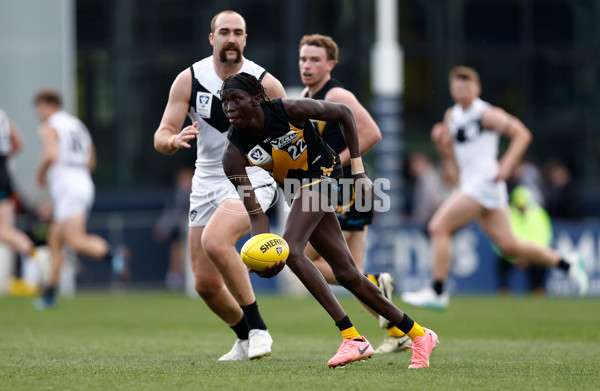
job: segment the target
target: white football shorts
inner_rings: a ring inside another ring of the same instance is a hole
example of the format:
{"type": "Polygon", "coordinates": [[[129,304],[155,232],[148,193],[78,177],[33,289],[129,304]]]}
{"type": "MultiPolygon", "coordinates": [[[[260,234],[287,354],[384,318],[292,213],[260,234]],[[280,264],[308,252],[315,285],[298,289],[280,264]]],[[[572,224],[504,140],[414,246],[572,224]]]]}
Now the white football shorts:
{"type": "Polygon", "coordinates": [[[507,208],[508,204],[508,197],[507,186],[504,181],[494,181],[492,178],[479,181],[469,181],[460,185],[460,190],[475,200],[481,205],[488,210],[503,209],[507,208]]]}
{"type": "Polygon", "coordinates": [[[95,187],[89,175],[77,175],[75,176],[66,176],[58,180],[49,183],[49,189],[53,204],[53,220],[59,222],[81,215],[87,215],[91,209],[93,205],[95,193],[95,187]]]}
{"type": "MultiPolygon", "coordinates": [[[[192,192],[190,196],[190,210],[188,216],[188,222],[190,227],[201,227],[206,225],[213,214],[220,205],[227,199],[235,199],[239,200],[240,198],[234,186],[225,175],[216,175],[213,173],[206,173],[196,170],[192,183],[192,192]]],[[[274,202],[277,192],[277,186],[273,178],[266,171],[255,168],[247,174],[253,186],[254,191],[263,211],[266,211],[274,202]]]]}

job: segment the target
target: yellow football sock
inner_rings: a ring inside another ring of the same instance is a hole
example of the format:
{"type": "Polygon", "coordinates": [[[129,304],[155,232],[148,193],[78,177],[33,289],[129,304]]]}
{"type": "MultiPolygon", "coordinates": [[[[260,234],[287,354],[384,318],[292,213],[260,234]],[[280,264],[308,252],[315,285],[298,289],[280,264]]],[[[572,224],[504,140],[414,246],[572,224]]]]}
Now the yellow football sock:
{"type": "Polygon", "coordinates": [[[350,339],[361,338],[360,334],[359,334],[355,328],[356,327],[351,327],[341,331],[342,337],[345,339],[350,339]]]}
{"type": "Polygon", "coordinates": [[[413,340],[417,337],[421,337],[425,335],[425,332],[422,326],[421,326],[416,322],[414,322],[414,326],[411,329],[407,334],[411,340],[413,340]]]}
{"type": "Polygon", "coordinates": [[[395,338],[399,338],[405,336],[406,334],[396,327],[395,326],[391,326],[393,327],[387,329],[387,331],[388,335],[395,338]]]}
{"type": "Polygon", "coordinates": [[[379,286],[377,280],[376,276],[372,274],[368,274],[366,275],[369,280],[373,282],[376,286],[379,286]]]}

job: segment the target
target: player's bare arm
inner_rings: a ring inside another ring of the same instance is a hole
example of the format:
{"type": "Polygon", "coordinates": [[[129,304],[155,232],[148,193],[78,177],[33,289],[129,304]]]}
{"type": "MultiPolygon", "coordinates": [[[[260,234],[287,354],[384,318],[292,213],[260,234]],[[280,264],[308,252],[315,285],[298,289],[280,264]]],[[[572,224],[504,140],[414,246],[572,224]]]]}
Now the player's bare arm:
{"type": "Polygon", "coordinates": [[[373,185],[364,172],[364,167],[361,159],[358,136],[355,122],[353,114],[350,108],[345,104],[309,99],[283,99],[284,107],[289,117],[294,121],[301,124],[305,122],[309,119],[313,119],[327,121],[338,121],[350,154],[352,167],[352,174],[357,186],[363,195],[372,192],[373,185]]]}
{"type": "Polygon", "coordinates": [[[55,162],[58,157],[58,135],[55,129],[46,124],[44,124],[40,127],[39,134],[42,146],[42,157],[37,172],[37,182],[40,187],[46,187],[46,173],[49,167],[55,162]]]}
{"type": "Polygon", "coordinates": [[[270,233],[270,228],[269,221],[266,215],[263,211],[257,199],[250,181],[248,178],[246,170],[247,163],[240,150],[227,140],[223,153],[222,162],[225,174],[237,190],[250,217],[251,227],[251,232],[252,236],[263,233],[270,233]]]}
{"type": "Polygon", "coordinates": [[[514,168],[520,160],[533,139],[531,133],[519,119],[507,113],[503,109],[496,107],[491,107],[482,114],[481,121],[483,128],[492,129],[511,139],[509,146],[499,161],[499,168],[496,176],[496,180],[508,180],[514,168]]]}
{"type": "Polygon", "coordinates": [[[12,120],[10,120],[10,137],[12,146],[10,152],[9,150],[8,157],[13,156],[19,152],[23,148],[24,142],[21,134],[18,128],[12,120]]]}
{"type": "Polygon", "coordinates": [[[190,69],[186,69],[179,74],[173,83],[169,94],[169,98],[159,126],[154,135],[154,145],[156,150],[164,154],[172,154],[182,148],[191,148],[190,142],[195,139],[198,132],[197,128],[198,124],[197,122],[182,129],[189,107],[189,99],[191,94],[192,78],[190,69]]]}
{"type": "Polygon", "coordinates": [[[286,98],[285,90],[283,86],[279,80],[269,73],[266,73],[262,79],[261,83],[265,89],[266,94],[270,99],[279,98],[286,98]]]}
{"type": "Polygon", "coordinates": [[[448,125],[449,117],[451,110],[447,109],[445,113],[443,122],[436,123],[432,128],[430,136],[439,155],[443,179],[447,186],[451,187],[457,184],[459,175],[459,169],[454,154],[452,139],[448,125]]]}
{"type": "MultiPolygon", "coordinates": [[[[352,92],[342,88],[332,88],[327,94],[325,98],[326,101],[345,104],[351,109],[355,119],[357,130],[361,156],[365,155],[382,137],[380,130],[376,123],[369,113],[360,103],[352,92]]],[[[350,154],[347,148],[339,153],[342,166],[346,166],[350,164],[350,154]]]]}
{"type": "Polygon", "coordinates": [[[90,156],[88,162],[88,168],[90,172],[94,172],[97,166],[97,157],[95,144],[93,142],[91,143],[90,156]]]}
{"type": "Polygon", "coordinates": [[[291,119],[297,124],[304,124],[307,120],[312,119],[327,121],[338,121],[340,125],[351,156],[354,158],[360,157],[359,144],[355,121],[351,109],[345,104],[301,98],[302,99],[285,99],[282,101],[286,112],[291,119]]]}

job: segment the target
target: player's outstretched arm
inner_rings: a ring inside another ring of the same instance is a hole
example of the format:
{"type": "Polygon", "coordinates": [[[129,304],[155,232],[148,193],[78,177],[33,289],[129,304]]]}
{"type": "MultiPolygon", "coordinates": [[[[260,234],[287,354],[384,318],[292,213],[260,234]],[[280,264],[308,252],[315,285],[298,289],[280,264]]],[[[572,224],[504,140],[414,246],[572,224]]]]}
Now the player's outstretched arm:
{"type": "Polygon", "coordinates": [[[191,92],[192,78],[190,69],[186,69],[179,74],[173,83],[169,94],[169,98],[160,124],[154,135],[154,146],[157,151],[166,154],[173,154],[179,149],[184,148],[188,149],[191,148],[190,142],[195,139],[198,132],[197,128],[198,124],[197,122],[181,130],[183,125],[188,111],[191,92]]]}
{"type": "Polygon", "coordinates": [[[247,175],[246,168],[246,161],[238,148],[228,141],[227,142],[223,151],[222,161],[224,172],[228,178],[235,187],[239,194],[249,215],[251,224],[251,235],[254,236],[258,234],[270,232],[270,227],[268,219],[256,197],[251,183],[247,175]]]}
{"type": "Polygon", "coordinates": [[[352,170],[352,176],[359,192],[364,195],[373,191],[373,184],[366,175],[364,169],[361,156],[357,131],[353,114],[351,110],[347,105],[343,104],[311,99],[283,99],[285,109],[291,120],[301,124],[310,119],[314,119],[326,121],[338,121],[350,154],[352,170]]]}
{"type": "MultiPolygon", "coordinates": [[[[354,116],[356,125],[361,156],[365,155],[382,137],[379,127],[366,109],[360,103],[352,92],[345,89],[336,87],[330,90],[325,98],[326,101],[345,104],[350,108],[354,116]]],[[[346,166],[350,164],[350,154],[347,148],[339,153],[342,166],[346,166]]]]}
{"type": "Polygon", "coordinates": [[[499,162],[499,168],[496,176],[496,180],[508,180],[513,170],[526,151],[532,140],[532,135],[528,128],[517,118],[507,113],[503,109],[496,107],[490,107],[482,114],[481,123],[483,128],[492,129],[510,138],[511,140],[509,145],[499,162]]]}

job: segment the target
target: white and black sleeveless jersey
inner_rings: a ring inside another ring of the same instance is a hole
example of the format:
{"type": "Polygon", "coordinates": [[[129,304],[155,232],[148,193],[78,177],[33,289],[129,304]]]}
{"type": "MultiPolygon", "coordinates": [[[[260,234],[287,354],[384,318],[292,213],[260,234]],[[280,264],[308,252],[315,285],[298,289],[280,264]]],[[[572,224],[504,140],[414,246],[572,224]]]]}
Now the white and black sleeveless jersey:
{"type": "Polygon", "coordinates": [[[50,116],[47,121],[48,125],[56,131],[58,136],[58,156],[54,163],[49,167],[48,174],[48,181],[64,180],[74,172],[80,172],[89,175],[89,171],[88,164],[90,159],[92,148],[92,142],[91,137],[87,128],[78,118],[64,111],[58,111],[50,116]]]}
{"type": "Polygon", "coordinates": [[[482,180],[493,179],[497,173],[498,167],[498,155],[499,133],[490,129],[482,129],[481,124],[481,117],[484,111],[491,105],[477,97],[468,108],[463,110],[462,105],[456,104],[452,107],[448,125],[453,139],[453,143],[456,159],[460,172],[460,184],[482,180]]]}
{"type": "Polygon", "coordinates": [[[9,118],[6,113],[2,110],[0,110],[0,156],[7,156],[12,149],[12,145],[10,133],[10,122],[9,118]]]}
{"type": "MultiPolygon", "coordinates": [[[[224,175],[221,161],[227,133],[230,124],[222,109],[220,97],[220,90],[223,82],[214,69],[213,55],[195,63],[190,67],[192,74],[192,91],[189,103],[190,107],[188,115],[193,122],[198,120],[197,151],[196,169],[208,174],[224,175]]],[[[254,75],[260,81],[266,73],[265,69],[250,60],[243,58],[243,64],[240,71],[254,75]]]]}

